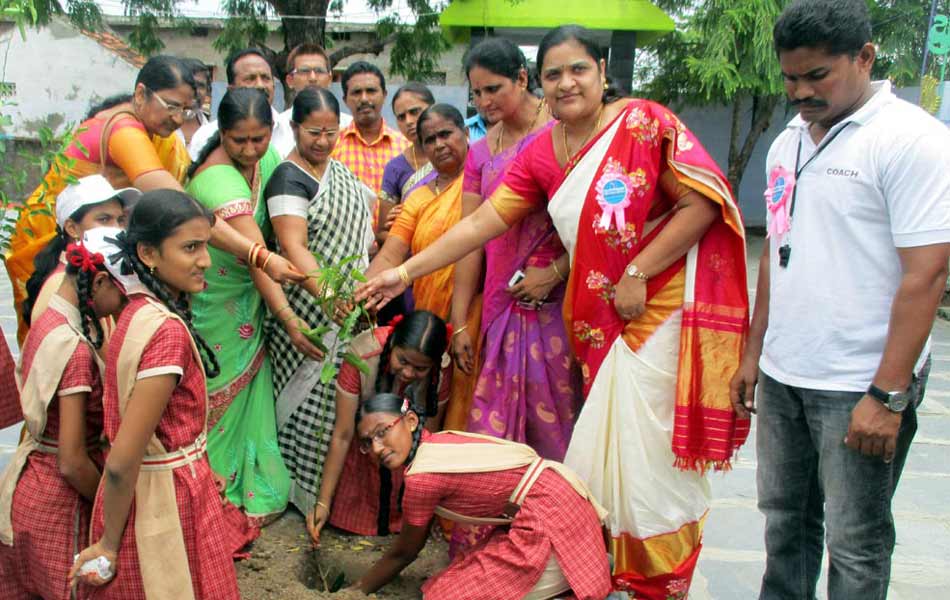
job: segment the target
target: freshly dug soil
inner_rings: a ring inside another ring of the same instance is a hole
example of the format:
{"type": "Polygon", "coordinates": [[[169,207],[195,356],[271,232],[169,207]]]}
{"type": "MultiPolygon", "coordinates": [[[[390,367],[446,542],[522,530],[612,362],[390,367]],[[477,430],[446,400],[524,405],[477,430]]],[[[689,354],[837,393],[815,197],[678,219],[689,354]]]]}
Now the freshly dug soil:
{"type": "MultiPolygon", "coordinates": [[[[321,536],[321,548],[312,550],[302,514],[290,508],[280,519],[266,527],[250,549],[251,558],[236,563],[239,587],[243,598],[247,600],[301,600],[328,599],[343,600],[359,598],[366,599],[367,595],[344,591],[381,557],[395,537],[366,537],[347,534],[327,526],[321,536]],[[341,573],[345,581],[338,592],[332,593],[326,589],[335,589],[341,573]]],[[[391,583],[369,598],[416,600],[421,598],[420,589],[426,578],[436,573],[447,565],[447,545],[443,540],[431,538],[415,562],[391,583]]]]}

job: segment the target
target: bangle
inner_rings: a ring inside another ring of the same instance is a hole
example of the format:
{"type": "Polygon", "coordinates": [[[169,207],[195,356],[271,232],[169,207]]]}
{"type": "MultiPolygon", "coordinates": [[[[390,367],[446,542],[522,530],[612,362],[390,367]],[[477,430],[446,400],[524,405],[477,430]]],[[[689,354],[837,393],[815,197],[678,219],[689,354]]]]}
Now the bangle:
{"type": "Polygon", "coordinates": [[[566,278],[564,277],[558,268],[556,260],[555,260],[551,262],[551,266],[552,266],[555,273],[559,280],[563,282],[566,278]]]}
{"type": "Polygon", "coordinates": [[[407,287],[411,285],[412,281],[408,273],[405,263],[399,265],[396,269],[400,279],[407,287]]]}
{"type": "Polygon", "coordinates": [[[321,501],[318,500],[315,505],[318,506],[322,507],[328,511],[329,513],[330,509],[329,506],[321,501]]]}
{"type": "Polygon", "coordinates": [[[266,269],[266,267],[273,254],[272,252],[265,250],[266,254],[266,255],[260,267],[261,271],[262,270],[266,269]]]}
{"type": "Polygon", "coordinates": [[[251,247],[248,252],[247,263],[249,267],[257,267],[257,262],[258,256],[261,250],[265,250],[262,244],[256,243],[252,243],[251,247]]]}
{"type": "Polygon", "coordinates": [[[284,311],[292,308],[290,304],[287,304],[273,313],[275,314],[273,315],[277,316],[281,314],[284,311]]]}
{"type": "Polygon", "coordinates": [[[453,332],[451,337],[453,338],[467,329],[467,325],[464,325],[458,329],[453,332]]]}
{"type": "Polygon", "coordinates": [[[287,322],[295,319],[299,320],[299,318],[295,313],[291,312],[290,315],[285,318],[280,319],[282,323],[287,323],[287,322]]]}

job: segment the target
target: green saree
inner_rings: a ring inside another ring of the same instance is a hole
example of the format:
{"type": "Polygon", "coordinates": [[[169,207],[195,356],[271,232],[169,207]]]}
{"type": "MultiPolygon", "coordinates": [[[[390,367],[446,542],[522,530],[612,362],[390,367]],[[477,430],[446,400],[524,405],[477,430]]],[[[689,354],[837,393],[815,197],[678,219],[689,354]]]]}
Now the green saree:
{"type": "MultiPolygon", "coordinates": [[[[231,503],[244,509],[249,518],[260,520],[282,512],[286,507],[290,485],[290,478],[277,444],[271,363],[264,340],[263,329],[267,308],[249,275],[248,267],[230,254],[209,246],[212,265],[206,274],[208,288],[193,297],[192,307],[196,329],[215,350],[221,370],[217,377],[209,379],[208,454],[213,471],[226,479],[226,496],[231,503]]],[[[253,192],[238,170],[228,165],[217,165],[206,168],[189,182],[186,191],[223,220],[244,215],[252,216],[267,240],[273,235],[265,203],[259,201],[260,192],[281,159],[272,146],[259,163],[253,192]]]]}

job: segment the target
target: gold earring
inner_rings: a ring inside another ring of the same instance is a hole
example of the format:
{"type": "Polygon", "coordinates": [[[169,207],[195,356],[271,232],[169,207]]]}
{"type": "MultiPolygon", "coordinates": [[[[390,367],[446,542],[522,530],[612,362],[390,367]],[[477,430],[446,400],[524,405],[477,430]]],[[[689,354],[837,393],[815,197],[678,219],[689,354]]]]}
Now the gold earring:
{"type": "Polygon", "coordinates": [[[156,268],[157,267],[153,266],[149,268],[149,270],[150,274],[154,276],[156,272],[156,268]]]}
{"type": "Polygon", "coordinates": [[[604,91],[606,91],[609,89],[609,85],[607,81],[605,79],[603,86],[604,91]]]}

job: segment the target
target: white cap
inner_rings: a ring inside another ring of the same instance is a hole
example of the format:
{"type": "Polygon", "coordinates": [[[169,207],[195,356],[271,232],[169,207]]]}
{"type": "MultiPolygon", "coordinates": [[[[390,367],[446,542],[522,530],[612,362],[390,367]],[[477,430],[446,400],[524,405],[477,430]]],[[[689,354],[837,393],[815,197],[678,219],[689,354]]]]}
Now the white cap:
{"type": "Polygon", "coordinates": [[[121,272],[121,259],[112,262],[112,257],[121,253],[120,247],[114,242],[120,234],[124,233],[122,229],[111,227],[97,227],[84,232],[82,243],[91,254],[100,253],[103,257],[106,268],[114,280],[118,282],[126,294],[137,293],[150,293],[134,273],[126,275],[121,272]]]}
{"type": "Polygon", "coordinates": [[[56,221],[59,226],[63,228],[67,219],[71,217],[76,211],[85,206],[97,204],[115,198],[125,207],[129,206],[135,202],[142,194],[138,189],[130,188],[114,189],[107,179],[101,175],[91,175],[78,179],[77,183],[69,185],[59,193],[56,199],[56,221]]]}

